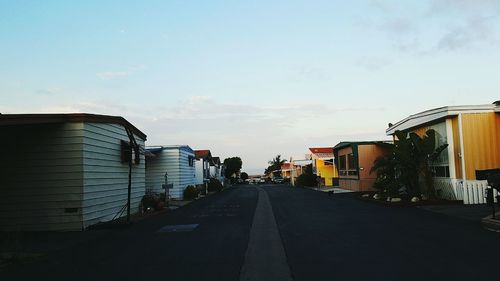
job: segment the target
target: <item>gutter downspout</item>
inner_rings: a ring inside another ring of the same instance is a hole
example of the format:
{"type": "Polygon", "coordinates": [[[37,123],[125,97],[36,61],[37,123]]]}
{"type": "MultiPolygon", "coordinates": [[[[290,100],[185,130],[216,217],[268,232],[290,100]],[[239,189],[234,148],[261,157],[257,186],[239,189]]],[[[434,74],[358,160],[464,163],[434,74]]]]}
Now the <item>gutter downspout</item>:
{"type": "Polygon", "coordinates": [[[466,181],[466,173],[465,160],[464,147],[463,132],[462,117],[462,113],[459,113],[458,120],[459,133],[460,147],[461,164],[462,172],[462,180],[465,181],[466,181]]]}
{"type": "Polygon", "coordinates": [[[459,131],[460,151],[461,168],[462,172],[462,184],[464,193],[463,197],[464,204],[469,204],[469,199],[466,195],[465,193],[466,189],[466,180],[467,182],[466,175],[465,159],[464,148],[463,132],[462,117],[462,113],[458,113],[458,127],[459,131]]]}

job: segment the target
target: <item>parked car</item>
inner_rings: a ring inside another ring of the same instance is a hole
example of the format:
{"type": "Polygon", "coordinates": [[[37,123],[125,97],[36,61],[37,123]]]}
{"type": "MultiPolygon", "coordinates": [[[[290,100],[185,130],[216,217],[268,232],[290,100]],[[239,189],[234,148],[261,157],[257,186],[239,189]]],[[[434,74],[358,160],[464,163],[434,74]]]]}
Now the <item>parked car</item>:
{"type": "Polygon", "coordinates": [[[272,181],[274,181],[272,182],[276,184],[280,184],[284,183],[284,179],[281,177],[274,177],[272,181]]]}

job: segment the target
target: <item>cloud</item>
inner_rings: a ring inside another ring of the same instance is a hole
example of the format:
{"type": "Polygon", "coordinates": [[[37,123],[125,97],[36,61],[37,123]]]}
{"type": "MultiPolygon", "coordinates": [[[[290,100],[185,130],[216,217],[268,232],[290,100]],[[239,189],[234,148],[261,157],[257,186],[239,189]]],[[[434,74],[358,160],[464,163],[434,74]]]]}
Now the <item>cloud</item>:
{"type": "Polygon", "coordinates": [[[469,16],[480,15],[485,13],[483,12],[494,12],[500,10],[500,1],[496,0],[430,0],[429,7],[427,13],[430,15],[436,15],[454,13],[460,13],[469,16]]]}
{"type": "Polygon", "coordinates": [[[136,73],[145,69],[146,69],[146,65],[140,65],[136,66],[129,67],[125,70],[115,71],[105,71],[96,73],[96,76],[104,80],[109,80],[113,79],[126,77],[136,73]]]}
{"type": "Polygon", "coordinates": [[[103,71],[105,72],[100,72],[95,74],[100,78],[105,80],[112,79],[129,76],[132,73],[128,71],[103,71]]]}
{"type": "Polygon", "coordinates": [[[456,50],[474,45],[480,43],[493,43],[497,41],[498,37],[498,32],[493,25],[492,22],[496,20],[499,16],[490,16],[488,17],[484,17],[468,19],[464,24],[449,29],[439,40],[436,47],[440,50],[456,50]]]}
{"type": "Polygon", "coordinates": [[[394,2],[390,3],[378,1],[369,2],[375,12],[371,15],[366,16],[372,24],[368,25],[371,30],[375,28],[380,32],[384,33],[389,39],[392,46],[403,53],[409,53],[417,55],[434,55],[444,51],[459,51],[479,46],[496,46],[500,40],[500,1],[496,0],[428,0],[420,5],[412,6],[394,2]]]}
{"type": "Polygon", "coordinates": [[[380,70],[392,64],[392,61],[388,59],[379,57],[371,57],[365,56],[358,59],[357,62],[358,65],[368,70],[373,71],[380,70]]]}
{"type": "Polygon", "coordinates": [[[37,93],[44,95],[54,95],[59,94],[63,92],[63,89],[60,87],[49,87],[49,88],[37,90],[37,93]]]}
{"type": "MultiPolygon", "coordinates": [[[[217,100],[209,96],[193,96],[176,102],[171,100],[165,105],[152,103],[148,105],[101,99],[74,103],[67,101],[59,101],[45,107],[24,106],[21,111],[37,113],[64,113],[81,112],[122,116],[148,135],[147,145],[187,144],[196,149],[208,148],[216,155],[224,158],[232,156],[242,156],[246,168],[264,168],[269,160],[280,152],[286,158],[292,155],[303,155],[309,146],[326,144],[335,146],[337,139],[331,138],[333,132],[344,132],[354,124],[367,124],[370,130],[374,130],[370,122],[357,123],[360,113],[378,112],[384,109],[367,107],[366,105],[354,106],[338,106],[323,104],[319,102],[289,102],[276,105],[248,103],[217,100]],[[345,122],[334,122],[334,120],[350,120],[345,122]]],[[[383,127],[380,132],[384,132],[383,127]]]]}
{"type": "Polygon", "coordinates": [[[417,29],[415,23],[410,20],[410,19],[402,17],[398,17],[396,18],[392,18],[384,20],[379,26],[378,28],[383,31],[397,36],[406,36],[411,34],[412,33],[416,32],[417,29]]]}
{"type": "Polygon", "coordinates": [[[311,80],[324,81],[329,79],[329,75],[328,74],[324,69],[317,66],[311,65],[303,65],[299,67],[298,68],[296,74],[296,80],[311,80]]]}

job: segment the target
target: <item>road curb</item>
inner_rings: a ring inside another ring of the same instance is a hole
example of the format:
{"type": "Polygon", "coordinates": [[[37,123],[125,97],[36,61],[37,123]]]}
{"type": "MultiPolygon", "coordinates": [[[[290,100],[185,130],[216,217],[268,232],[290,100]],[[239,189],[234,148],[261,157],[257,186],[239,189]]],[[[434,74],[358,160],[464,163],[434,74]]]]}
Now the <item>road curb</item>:
{"type": "Polygon", "coordinates": [[[500,212],[497,212],[495,215],[496,219],[492,219],[494,218],[490,215],[482,219],[481,222],[482,226],[486,229],[491,231],[498,232],[500,233],[500,220],[497,218],[500,218],[500,212]]]}

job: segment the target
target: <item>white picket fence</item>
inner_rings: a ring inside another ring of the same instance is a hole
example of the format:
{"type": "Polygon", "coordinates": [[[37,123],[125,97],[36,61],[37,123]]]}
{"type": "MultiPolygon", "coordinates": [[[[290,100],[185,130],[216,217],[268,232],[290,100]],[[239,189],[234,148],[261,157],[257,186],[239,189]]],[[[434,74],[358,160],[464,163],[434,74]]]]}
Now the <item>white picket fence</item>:
{"type": "MultiPolygon", "coordinates": [[[[476,180],[470,181],[465,181],[453,179],[435,179],[435,188],[438,193],[439,197],[449,200],[462,200],[466,204],[485,204],[486,202],[485,194],[488,187],[487,181],[480,181],[476,180]]],[[[495,197],[499,194],[495,189],[494,192],[494,197],[495,197]]],[[[497,201],[496,198],[493,200],[497,201]]]]}

